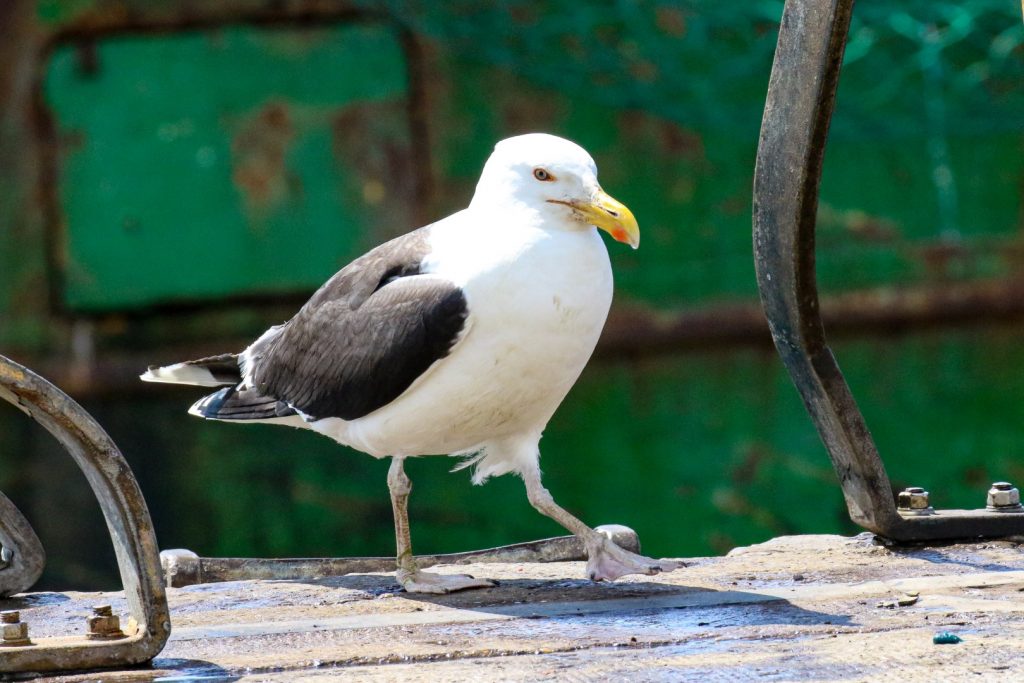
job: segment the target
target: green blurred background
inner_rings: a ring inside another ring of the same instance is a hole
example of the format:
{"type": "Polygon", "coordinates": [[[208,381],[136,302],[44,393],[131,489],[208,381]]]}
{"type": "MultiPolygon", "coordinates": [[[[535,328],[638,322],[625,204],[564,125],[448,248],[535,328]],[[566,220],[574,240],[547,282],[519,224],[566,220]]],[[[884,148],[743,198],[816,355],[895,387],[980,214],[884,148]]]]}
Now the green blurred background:
{"type": "MultiPolygon", "coordinates": [[[[575,139],[595,155],[604,187],[635,210],[645,241],[636,253],[610,243],[617,284],[616,305],[596,357],[552,421],[541,444],[547,485],[561,503],[593,524],[616,522],[636,528],[649,554],[680,556],[718,553],[785,533],[853,533],[834,472],[759,317],[750,243],[750,197],[757,138],[782,1],[452,2],[446,3],[137,0],[12,0],[0,5],[0,352],[44,373],[83,403],[116,440],[141,482],[162,548],[187,547],[203,555],[390,555],[394,545],[383,463],[312,434],[273,427],[208,424],[185,415],[196,390],[142,385],[135,377],[148,365],[241,348],[268,325],[282,322],[317,285],[359,252],[465,205],[493,143],[512,134],[541,130],[575,139]]],[[[819,219],[817,267],[834,348],[897,486],[923,485],[938,507],[981,507],[989,481],[1024,481],[1024,29],[1017,4],[1003,0],[858,0],[826,158],[819,219]]],[[[48,434],[6,404],[0,407],[0,487],[31,519],[51,556],[42,587],[99,589],[117,585],[115,561],[99,511],[81,474],[48,434]]],[[[559,534],[562,530],[530,509],[518,478],[503,477],[476,488],[443,457],[411,462],[413,546],[421,553],[465,550],[559,534]]]]}

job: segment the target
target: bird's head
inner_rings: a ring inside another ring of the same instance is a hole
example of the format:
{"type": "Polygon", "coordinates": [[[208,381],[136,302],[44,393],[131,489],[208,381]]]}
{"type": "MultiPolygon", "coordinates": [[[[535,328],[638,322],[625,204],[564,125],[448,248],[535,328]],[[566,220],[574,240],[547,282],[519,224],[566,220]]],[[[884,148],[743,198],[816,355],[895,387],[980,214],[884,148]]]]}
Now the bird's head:
{"type": "Polygon", "coordinates": [[[484,168],[473,199],[474,204],[508,209],[512,206],[526,208],[540,216],[546,224],[560,226],[570,229],[593,225],[608,232],[615,240],[629,244],[635,249],[639,244],[639,230],[635,217],[627,207],[603,191],[598,182],[596,165],[591,157],[583,148],[568,140],[548,134],[534,133],[506,139],[498,143],[484,168]]]}

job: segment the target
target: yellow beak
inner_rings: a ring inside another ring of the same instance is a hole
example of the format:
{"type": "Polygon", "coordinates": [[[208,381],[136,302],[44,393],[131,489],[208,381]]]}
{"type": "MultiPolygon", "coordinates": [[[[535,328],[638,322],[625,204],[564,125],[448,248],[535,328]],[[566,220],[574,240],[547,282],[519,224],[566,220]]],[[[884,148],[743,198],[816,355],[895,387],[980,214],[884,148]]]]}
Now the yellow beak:
{"type": "Polygon", "coordinates": [[[589,203],[583,202],[573,204],[574,208],[582,215],[587,222],[609,233],[616,241],[627,243],[634,249],[638,248],[640,239],[639,228],[636,220],[630,209],[620,202],[607,194],[599,188],[589,203]]]}

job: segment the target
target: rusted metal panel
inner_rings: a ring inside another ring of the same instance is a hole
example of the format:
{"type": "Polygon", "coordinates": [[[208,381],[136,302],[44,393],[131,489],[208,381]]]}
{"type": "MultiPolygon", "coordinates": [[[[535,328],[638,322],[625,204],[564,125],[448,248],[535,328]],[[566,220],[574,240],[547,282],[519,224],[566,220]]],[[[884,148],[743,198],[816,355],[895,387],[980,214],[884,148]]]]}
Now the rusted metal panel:
{"type": "MultiPolygon", "coordinates": [[[[992,325],[1001,322],[1018,322],[1024,319],[1024,278],[1002,279],[899,288],[887,287],[861,290],[822,297],[820,301],[821,320],[833,338],[854,338],[924,331],[929,329],[992,325]]],[[[760,347],[770,343],[771,337],[763,311],[757,304],[726,304],[693,310],[663,310],[635,304],[619,306],[612,311],[596,352],[603,358],[636,358],[714,348],[760,347]]]]}
{"type": "Polygon", "coordinates": [[[380,238],[381,226],[408,225],[413,221],[414,183],[405,105],[406,73],[402,44],[396,32],[383,24],[351,23],[309,28],[231,26],[157,36],[122,35],[60,43],[47,62],[44,89],[58,144],[59,229],[55,237],[63,279],[60,301],[77,311],[122,310],[181,300],[222,300],[233,296],[308,291],[380,238]],[[378,162],[373,157],[384,150],[388,157],[378,162]]]}

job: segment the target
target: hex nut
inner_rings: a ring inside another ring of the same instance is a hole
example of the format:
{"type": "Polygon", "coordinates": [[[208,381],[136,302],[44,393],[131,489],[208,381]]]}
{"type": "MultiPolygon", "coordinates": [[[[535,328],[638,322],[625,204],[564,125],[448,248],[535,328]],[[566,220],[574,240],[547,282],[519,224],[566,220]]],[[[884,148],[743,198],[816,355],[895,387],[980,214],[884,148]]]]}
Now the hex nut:
{"type": "Polygon", "coordinates": [[[997,482],[992,484],[987,496],[987,509],[1005,511],[1013,511],[1022,509],[1019,490],[1011,484],[1007,482],[997,482]]]}
{"type": "Polygon", "coordinates": [[[28,624],[23,622],[11,624],[7,623],[2,624],[2,639],[5,644],[10,644],[14,641],[27,641],[28,637],[28,624]]]}
{"type": "Polygon", "coordinates": [[[898,508],[903,511],[912,511],[923,512],[930,510],[929,496],[929,492],[920,487],[909,487],[898,493],[898,508]]]}
{"type": "Polygon", "coordinates": [[[113,614],[111,607],[108,605],[100,605],[93,608],[93,614],[87,618],[87,625],[88,627],[87,638],[92,639],[118,639],[126,636],[121,630],[118,615],[113,614]]]}
{"type": "Polygon", "coordinates": [[[13,610],[9,611],[4,611],[0,616],[0,645],[5,646],[15,646],[32,645],[28,635],[28,624],[20,621],[20,612],[13,610]]]}

